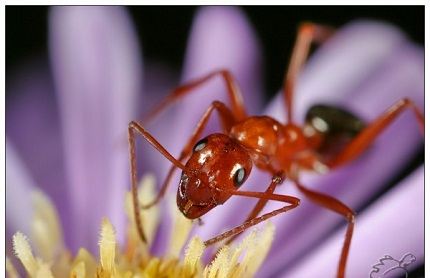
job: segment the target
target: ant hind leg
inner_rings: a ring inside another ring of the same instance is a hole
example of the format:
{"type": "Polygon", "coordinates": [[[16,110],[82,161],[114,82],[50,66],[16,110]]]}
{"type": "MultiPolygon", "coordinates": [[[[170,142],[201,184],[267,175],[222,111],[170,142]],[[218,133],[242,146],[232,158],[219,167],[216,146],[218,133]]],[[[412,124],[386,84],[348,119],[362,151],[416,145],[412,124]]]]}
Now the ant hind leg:
{"type": "Polygon", "coordinates": [[[169,105],[173,103],[179,99],[191,93],[197,88],[201,86],[205,83],[218,76],[219,76],[224,80],[227,91],[228,97],[230,102],[232,113],[237,120],[245,119],[247,115],[245,107],[243,103],[243,98],[242,93],[235,79],[229,70],[222,69],[220,70],[214,71],[206,75],[196,79],[192,80],[185,84],[178,87],[171,93],[161,102],[151,110],[143,120],[144,124],[145,123],[152,119],[169,105]]]}
{"type": "Polygon", "coordinates": [[[388,109],[359,133],[342,151],[326,164],[331,168],[340,166],[356,158],[367,149],[380,133],[384,131],[386,127],[390,125],[398,116],[408,108],[412,110],[422,133],[424,134],[424,116],[417,107],[411,100],[405,98],[398,101],[388,109]]]}
{"type": "Polygon", "coordinates": [[[291,124],[292,118],[293,94],[297,79],[297,77],[308,57],[312,42],[321,43],[328,39],[334,31],[334,29],[330,27],[311,23],[302,23],[299,28],[298,33],[288,68],[285,74],[283,87],[285,104],[287,109],[287,122],[291,124]]]}
{"type": "Polygon", "coordinates": [[[294,181],[294,183],[301,192],[308,198],[315,203],[328,209],[340,214],[348,221],[348,225],[342,249],[338,266],[337,275],[338,278],[344,277],[345,275],[346,264],[348,256],[353,233],[355,218],[355,212],[350,208],[344,204],[340,201],[330,196],[314,191],[308,189],[297,181],[294,181]]]}

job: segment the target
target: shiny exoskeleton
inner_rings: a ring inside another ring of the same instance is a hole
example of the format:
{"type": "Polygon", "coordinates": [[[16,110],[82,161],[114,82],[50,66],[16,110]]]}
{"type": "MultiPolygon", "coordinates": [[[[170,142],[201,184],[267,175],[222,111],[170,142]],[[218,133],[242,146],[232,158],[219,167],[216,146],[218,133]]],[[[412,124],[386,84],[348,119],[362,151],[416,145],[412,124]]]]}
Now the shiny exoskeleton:
{"type": "Polygon", "coordinates": [[[193,219],[198,218],[216,206],[222,204],[232,196],[229,192],[237,189],[244,183],[251,172],[253,165],[263,170],[273,173],[284,171],[288,178],[297,178],[299,170],[317,170],[322,173],[328,170],[327,162],[322,160],[325,153],[334,154],[330,145],[345,145],[361,131],[365,126],[363,122],[349,112],[338,108],[323,105],[319,105],[311,108],[307,114],[306,123],[303,128],[293,124],[284,125],[269,116],[253,116],[232,125],[228,134],[213,134],[202,139],[194,146],[193,151],[185,166],[186,170],[182,174],[178,189],[177,198],[178,207],[187,218],[193,219]]]}
{"type": "Polygon", "coordinates": [[[177,206],[187,218],[195,219],[227,201],[233,195],[251,197],[259,200],[243,223],[205,242],[205,246],[228,238],[229,242],[246,229],[270,218],[295,208],[300,204],[299,198],[274,193],[276,187],[286,178],[309,200],[344,217],[348,223],[337,271],[337,277],[344,277],[349,248],[353,232],[355,215],[352,209],[333,197],[309,189],[300,183],[300,173],[304,170],[324,173],[353,160],[363,153],[381,132],[406,109],[411,109],[414,113],[421,129],[424,130],[424,117],[417,107],[408,99],[401,99],[373,121],[365,125],[359,118],[344,110],[330,105],[316,105],[310,108],[303,126],[296,125],[292,117],[294,87],[299,73],[306,59],[312,42],[321,43],[330,37],[333,31],[330,27],[305,23],[300,28],[289,66],[285,76],[283,87],[287,118],[285,124],[269,116],[249,116],[244,107],[241,92],[229,70],[216,71],[178,87],[162,102],[152,110],[146,120],[152,118],[166,107],[211,79],[218,76],[224,79],[230,101],[229,106],[219,101],[215,101],[208,107],[190,136],[179,157],[175,158],[147,131],[138,122],[132,121],[128,127],[133,199],[136,224],[141,240],[146,241],[140,217],[140,207],[137,197],[137,173],[135,147],[135,133],[139,134],[173,164],[157,196],[152,202],[142,207],[147,208],[157,203],[165,193],[176,168],[182,169],[182,173],[177,192],[177,206]],[[250,175],[253,165],[262,170],[271,173],[272,179],[265,191],[255,192],[240,190],[241,186],[250,175]],[[222,131],[210,135],[202,139],[201,135],[214,110],[219,115],[222,131]],[[279,201],[287,204],[283,207],[262,215],[260,213],[268,201],[279,201]]]}

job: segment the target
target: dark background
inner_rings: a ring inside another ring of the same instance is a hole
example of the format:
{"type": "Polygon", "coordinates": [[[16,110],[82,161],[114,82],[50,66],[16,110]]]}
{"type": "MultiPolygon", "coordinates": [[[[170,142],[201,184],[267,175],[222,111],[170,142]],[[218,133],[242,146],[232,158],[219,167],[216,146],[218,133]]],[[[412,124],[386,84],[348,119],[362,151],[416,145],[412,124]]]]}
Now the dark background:
{"type": "MultiPolygon", "coordinates": [[[[417,44],[424,45],[424,6],[346,6],[342,7],[336,6],[313,7],[293,6],[247,6],[243,9],[253,25],[262,44],[264,59],[264,72],[265,84],[268,100],[280,88],[285,68],[291,52],[295,38],[298,24],[304,21],[310,21],[327,24],[338,27],[352,20],[365,18],[389,22],[399,27],[417,44]]],[[[144,51],[144,57],[164,63],[180,74],[187,40],[193,17],[197,7],[188,6],[172,7],[141,6],[129,8],[139,35],[140,43],[144,51]]],[[[47,48],[47,21],[49,7],[39,6],[32,7],[14,6],[6,6],[6,87],[9,74],[13,73],[15,68],[29,59],[36,56],[48,57],[47,48]]],[[[409,167],[397,175],[385,188],[380,194],[368,202],[368,205],[389,189],[401,179],[424,161],[423,150],[411,163],[409,167]]],[[[424,273],[424,265],[409,273],[409,277],[422,277],[424,273]]]]}
{"type": "MultiPolygon", "coordinates": [[[[338,6],[305,7],[300,6],[244,6],[244,10],[256,30],[264,51],[266,90],[269,97],[275,93],[281,85],[284,72],[294,41],[298,24],[303,21],[310,21],[327,24],[338,27],[352,20],[364,18],[381,20],[393,23],[409,35],[412,40],[419,44],[424,44],[424,6],[346,6],[342,7],[338,6]]],[[[141,44],[144,50],[144,56],[166,63],[178,72],[180,72],[187,39],[193,17],[197,7],[191,6],[169,7],[147,6],[129,7],[136,26],[141,44]]],[[[6,11],[6,73],[17,64],[37,54],[47,54],[47,19],[49,7],[39,6],[32,7],[14,6],[7,6],[6,11]]]]}

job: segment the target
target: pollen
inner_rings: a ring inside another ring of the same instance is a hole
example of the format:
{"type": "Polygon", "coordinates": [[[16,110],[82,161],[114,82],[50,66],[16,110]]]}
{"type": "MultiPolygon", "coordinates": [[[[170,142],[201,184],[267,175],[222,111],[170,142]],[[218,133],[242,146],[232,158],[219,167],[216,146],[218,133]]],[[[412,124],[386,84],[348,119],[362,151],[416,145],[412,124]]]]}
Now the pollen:
{"type": "Polygon", "coordinates": [[[31,224],[31,236],[34,240],[34,246],[36,251],[40,254],[42,259],[46,261],[52,261],[56,255],[59,254],[64,246],[61,229],[58,216],[54,206],[50,200],[40,191],[36,191],[32,193],[33,212],[33,220],[31,224]]]}
{"type": "Polygon", "coordinates": [[[39,267],[38,263],[34,257],[32,253],[32,251],[30,245],[26,236],[20,232],[17,232],[13,237],[13,247],[15,254],[21,262],[23,265],[25,269],[30,275],[33,274],[37,273],[39,267]]]}
{"type": "MultiPolygon", "coordinates": [[[[13,237],[13,247],[15,253],[27,272],[29,277],[71,277],[75,278],[96,277],[102,278],[109,277],[177,277],[181,278],[196,277],[247,277],[254,276],[267,254],[273,240],[274,226],[268,222],[261,231],[253,231],[247,235],[241,243],[229,246],[221,246],[214,259],[206,265],[201,261],[206,249],[202,239],[196,236],[189,237],[194,223],[183,216],[175,206],[171,205],[169,211],[173,220],[171,234],[166,254],[162,257],[156,257],[152,255],[149,249],[157,231],[160,215],[158,205],[142,211],[141,215],[145,231],[148,236],[148,243],[142,243],[137,235],[131,201],[131,193],[126,194],[125,209],[129,222],[125,246],[119,246],[115,229],[107,218],[101,220],[99,247],[99,255],[93,255],[84,248],[79,249],[74,258],[65,246],[57,213],[49,198],[41,192],[35,192],[33,196],[34,216],[31,240],[36,249],[34,255],[27,237],[19,231],[13,237]]],[[[149,203],[155,196],[155,180],[153,176],[145,176],[140,185],[138,195],[141,204],[149,203]]],[[[10,259],[6,258],[6,270],[9,277],[19,277],[17,272],[10,259]]],[[[169,203],[174,204],[174,196],[170,196],[169,203]]]]}
{"type": "Polygon", "coordinates": [[[100,240],[99,244],[100,248],[100,260],[101,268],[98,274],[99,277],[110,277],[115,275],[115,251],[116,245],[115,232],[113,227],[111,223],[107,219],[103,219],[100,235],[100,240]]]}

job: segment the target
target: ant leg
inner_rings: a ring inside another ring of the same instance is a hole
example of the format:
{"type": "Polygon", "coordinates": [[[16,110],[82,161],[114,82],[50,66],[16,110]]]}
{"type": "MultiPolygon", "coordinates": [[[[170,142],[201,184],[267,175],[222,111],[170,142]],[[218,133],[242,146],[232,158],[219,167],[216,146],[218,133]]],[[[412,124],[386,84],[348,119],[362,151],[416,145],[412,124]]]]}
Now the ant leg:
{"type": "Polygon", "coordinates": [[[185,170],[185,166],[181,162],[177,160],[148,132],[140,125],[136,122],[133,121],[129,123],[128,130],[128,135],[130,158],[131,175],[132,189],[133,209],[138,233],[142,241],[146,243],[146,239],[141,222],[140,211],[138,204],[137,179],[136,157],[135,148],[135,132],[139,133],[142,137],[146,140],[156,149],[177,167],[185,170]]]}
{"type": "Polygon", "coordinates": [[[247,114],[244,107],[242,94],[238,85],[235,79],[231,73],[227,70],[226,69],[215,71],[207,75],[197,79],[193,80],[186,84],[182,85],[178,87],[160,103],[152,109],[144,119],[143,122],[146,122],[153,118],[160,112],[170,104],[191,92],[196,88],[200,86],[204,83],[217,76],[222,77],[225,82],[227,89],[228,96],[230,100],[232,107],[232,111],[235,118],[238,120],[245,119],[247,114]]]}
{"type": "Polygon", "coordinates": [[[293,93],[298,74],[305,62],[309,54],[311,43],[314,42],[323,43],[334,31],[334,29],[330,27],[311,23],[303,23],[299,28],[298,33],[288,68],[285,75],[283,87],[285,104],[287,109],[287,122],[290,123],[292,122],[293,93]]]}
{"type": "Polygon", "coordinates": [[[327,163],[329,167],[333,168],[345,164],[345,163],[354,159],[358,156],[374,141],[376,137],[400,115],[404,111],[408,108],[412,109],[422,132],[424,135],[424,116],[413,102],[406,98],[398,101],[371,123],[362,131],[332,160],[327,163]]]}
{"type": "Polygon", "coordinates": [[[338,266],[337,277],[344,277],[345,273],[346,264],[353,232],[354,226],[355,216],[355,212],[350,208],[344,204],[340,201],[330,196],[314,191],[308,189],[302,185],[297,181],[293,182],[301,192],[308,198],[312,201],[328,209],[340,214],[345,217],[348,222],[348,225],[342,249],[338,266]]]}
{"type": "Polygon", "coordinates": [[[237,191],[226,191],[232,195],[249,197],[258,198],[261,200],[271,200],[284,202],[291,204],[278,209],[274,210],[259,217],[255,217],[234,228],[230,229],[230,230],[212,238],[204,242],[204,246],[208,246],[232,236],[234,236],[241,233],[247,229],[264,221],[279,214],[286,212],[298,206],[301,201],[297,198],[286,195],[282,195],[264,192],[237,191]]]}
{"type": "MultiPolygon", "coordinates": [[[[245,222],[255,218],[262,211],[269,200],[265,199],[260,199],[254,207],[246,219],[245,222]]],[[[272,180],[269,186],[266,190],[265,193],[269,194],[273,193],[277,185],[281,184],[283,182],[284,176],[284,172],[283,174],[282,172],[277,174],[272,177],[272,180]]],[[[229,238],[225,244],[229,244],[241,234],[239,233],[229,238]]]]}
{"type": "MultiPolygon", "coordinates": [[[[214,101],[207,109],[197,124],[193,132],[181,153],[178,159],[181,163],[192,151],[193,146],[194,146],[199,138],[200,138],[203,131],[206,126],[209,119],[215,108],[218,113],[222,126],[223,132],[227,133],[235,122],[232,114],[229,108],[223,103],[219,101],[214,101]]],[[[155,199],[149,203],[142,206],[143,209],[148,209],[159,202],[165,194],[170,184],[170,181],[176,168],[175,165],[172,165],[164,181],[161,189],[158,193],[155,199]]]]}
{"type": "Polygon", "coordinates": [[[135,131],[146,140],[165,157],[174,164],[173,165],[169,172],[161,190],[154,201],[155,204],[165,194],[175,167],[186,170],[185,166],[181,162],[191,151],[193,146],[197,140],[207,123],[210,115],[215,108],[218,111],[223,127],[224,132],[227,132],[234,123],[235,120],[231,112],[226,105],[218,101],[214,101],[206,111],[198,123],[194,132],[180,156],[179,160],[175,159],[157,140],[138,123],[134,121],[129,123],[128,132],[131,171],[132,193],[133,207],[137,229],[140,237],[143,242],[146,242],[146,238],[143,229],[140,216],[140,211],[138,202],[137,183],[137,174],[135,146],[135,131]]]}

